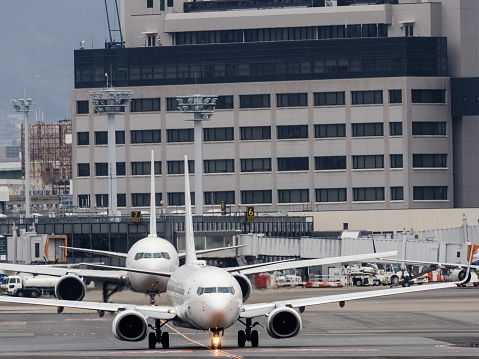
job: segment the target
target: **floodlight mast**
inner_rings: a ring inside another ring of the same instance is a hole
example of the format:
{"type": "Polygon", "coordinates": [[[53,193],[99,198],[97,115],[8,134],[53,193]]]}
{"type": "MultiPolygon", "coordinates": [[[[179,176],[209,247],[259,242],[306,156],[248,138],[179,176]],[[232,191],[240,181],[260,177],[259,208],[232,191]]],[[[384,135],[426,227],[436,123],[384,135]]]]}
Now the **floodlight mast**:
{"type": "Polygon", "coordinates": [[[34,105],[31,98],[24,99],[18,99],[20,100],[12,99],[11,101],[14,108],[16,112],[24,112],[25,130],[24,140],[25,142],[25,154],[24,158],[25,164],[25,211],[25,218],[30,218],[30,179],[29,138],[28,115],[31,106],[34,105]]]}
{"type": "Polygon", "coordinates": [[[194,118],[188,121],[194,121],[194,140],[195,162],[195,215],[203,215],[203,189],[202,180],[203,176],[202,141],[202,122],[210,119],[213,114],[218,96],[215,95],[211,96],[205,96],[196,94],[191,96],[177,96],[177,107],[181,112],[194,114],[194,118]]]}
{"type": "Polygon", "coordinates": [[[108,184],[109,195],[108,202],[109,216],[118,216],[117,203],[117,183],[116,179],[117,174],[116,167],[116,147],[115,124],[115,113],[124,113],[126,107],[130,101],[133,94],[133,90],[118,90],[112,87],[108,82],[108,76],[105,72],[107,79],[107,84],[105,89],[98,90],[89,92],[93,106],[95,115],[108,114],[108,177],[109,185],[108,184]]]}

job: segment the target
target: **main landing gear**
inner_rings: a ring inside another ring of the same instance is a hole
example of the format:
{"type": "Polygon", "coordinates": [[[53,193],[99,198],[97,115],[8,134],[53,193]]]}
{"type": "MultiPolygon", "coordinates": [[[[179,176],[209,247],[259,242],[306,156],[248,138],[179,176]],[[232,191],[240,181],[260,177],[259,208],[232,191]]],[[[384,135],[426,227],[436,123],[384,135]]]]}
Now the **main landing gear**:
{"type": "Polygon", "coordinates": [[[250,318],[246,318],[246,323],[239,321],[246,326],[246,330],[239,330],[238,333],[238,347],[245,347],[246,341],[251,341],[252,348],[253,347],[258,347],[259,343],[259,338],[258,331],[254,330],[250,330],[253,328],[257,325],[261,325],[257,322],[256,321],[253,325],[252,323],[252,319],[250,318]]]}
{"type": "Polygon", "coordinates": [[[161,344],[163,349],[168,349],[169,347],[169,333],[167,332],[163,332],[161,331],[161,327],[167,323],[166,320],[163,324],[160,319],[155,319],[155,326],[149,325],[152,330],[153,328],[154,332],[149,332],[148,339],[149,349],[155,349],[156,345],[156,343],[160,343],[161,344]]]}
{"type": "Polygon", "coordinates": [[[221,349],[221,338],[224,334],[224,330],[220,328],[212,328],[211,330],[213,334],[213,336],[211,340],[211,345],[212,349],[221,349]],[[221,334],[221,336],[220,337],[220,332],[221,334]]]}

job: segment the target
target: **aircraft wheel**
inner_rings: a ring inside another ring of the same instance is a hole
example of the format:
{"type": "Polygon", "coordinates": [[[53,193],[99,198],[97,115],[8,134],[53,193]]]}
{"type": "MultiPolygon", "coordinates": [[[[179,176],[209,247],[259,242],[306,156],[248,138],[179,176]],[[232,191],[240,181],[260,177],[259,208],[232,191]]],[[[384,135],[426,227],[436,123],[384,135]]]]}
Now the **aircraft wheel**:
{"type": "Polygon", "coordinates": [[[169,347],[169,333],[167,332],[163,332],[161,336],[161,342],[163,349],[168,349],[169,347]]]}
{"type": "Polygon", "coordinates": [[[243,330],[239,330],[238,333],[238,347],[245,347],[246,341],[246,335],[244,331],[243,330]]]}
{"type": "Polygon", "coordinates": [[[148,335],[148,341],[149,349],[155,349],[156,345],[156,336],[154,332],[150,332],[148,335]]]}
{"type": "Polygon", "coordinates": [[[251,341],[252,347],[258,347],[259,343],[259,338],[258,331],[254,330],[251,333],[251,341]]]}

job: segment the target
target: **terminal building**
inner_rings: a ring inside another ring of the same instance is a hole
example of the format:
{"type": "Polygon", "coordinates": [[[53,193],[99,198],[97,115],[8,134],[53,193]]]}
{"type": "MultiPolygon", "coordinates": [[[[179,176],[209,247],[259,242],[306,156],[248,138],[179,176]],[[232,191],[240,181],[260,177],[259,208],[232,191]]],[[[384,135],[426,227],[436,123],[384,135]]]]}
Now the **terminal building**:
{"type": "Polygon", "coordinates": [[[238,1],[122,0],[120,17],[123,40],[110,43],[103,49],[81,49],[74,51],[75,87],[72,93],[73,173],[73,203],[82,208],[108,207],[107,117],[94,115],[89,91],[104,88],[106,72],[115,88],[133,90],[130,107],[116,117],[117,203],[121,212],[149,208],[149,154],[155,149],[157,203],[167,215],[184,207],[183,156],[194,159],[193,126],[190,116],[178,111],[176,97],[197,94],[218,96],[215,113],[210,120],[203,122],[203,184],[205,212],[217,208],[223,200],[235,213],[252,204],[257,212],[382,210],[389,209],[437,209],[479,206],[479,145],[477,140],[479,107],[479,78],[478,45],[475,24],[479,22],[479,3],[475,0],[331,0],[246,0],[238,1]]]}

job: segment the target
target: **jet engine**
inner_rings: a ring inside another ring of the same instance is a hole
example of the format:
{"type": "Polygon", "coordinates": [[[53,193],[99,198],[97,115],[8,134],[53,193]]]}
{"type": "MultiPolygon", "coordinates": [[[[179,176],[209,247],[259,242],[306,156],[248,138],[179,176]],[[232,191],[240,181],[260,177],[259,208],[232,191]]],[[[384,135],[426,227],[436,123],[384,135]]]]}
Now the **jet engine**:
{"type": "Polygon", "coordinates": [[[267,331],[270,336],[276,339],[280,339],[293,337],[297,335],[302,328],[302,321],[300,316],[297,311],[291,308],[277,308],[270,312],[267,319],[267,331]]]}
{"type": "Polygon", "coordinates": [[[465,279],[467,271],[467,269],[454,269],[450,274],[450,279],[454,282],[461,281],[465,280],[464,281],[464,284],[469,282],[471,279],[471,275],[470,271],[469,274],[466,280],[463,279],[465,279]]]}
{"type": "Polygon", "coordinates": [[[146,318],[138,312],[133,310],[127,310],[117,314],[112,323],[112,331],[114,336],[118,339],[124,341],[130,341],[135,342],[140,341],[146,338],[148,331],[148,326],[146,318]]]}
{"type": "Polygon", "coordinates": [[[85,285],[82,279],[75,275],[66,275],[61,278],[58,282],[55,287],[55,295],[58,299],[63,300],[80,301],[84,298],[86,289],[85,285]]]}
{"type": "Polygon", "coordinates": [[[251,293],[252,287],[250,280],[244,275],[240,273],[236,273],[232,275],[237,281],[242,291],[243,297],[243,302],[247,300],[249,297],[251,293]]]}

